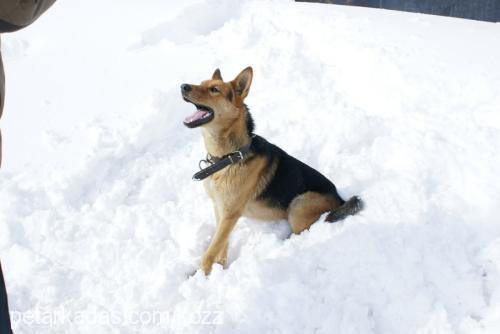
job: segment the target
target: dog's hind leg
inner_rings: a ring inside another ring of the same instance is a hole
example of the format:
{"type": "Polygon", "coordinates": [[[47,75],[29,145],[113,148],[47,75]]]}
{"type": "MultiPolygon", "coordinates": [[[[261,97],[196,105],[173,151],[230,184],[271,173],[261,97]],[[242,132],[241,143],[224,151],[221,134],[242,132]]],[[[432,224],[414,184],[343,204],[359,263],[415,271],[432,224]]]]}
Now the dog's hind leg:
{"type": "Polygon", "coordinates": [[[293,233],[298,234],[309,227],[315,222],[316,222],[323,213],[331,211],[340,206],[341,203],[331,195],[327,194],[322,194],[314,192],[306,192],[294,198],[290,204],[288,211],[288,221],[291,227],[293,233]]]}

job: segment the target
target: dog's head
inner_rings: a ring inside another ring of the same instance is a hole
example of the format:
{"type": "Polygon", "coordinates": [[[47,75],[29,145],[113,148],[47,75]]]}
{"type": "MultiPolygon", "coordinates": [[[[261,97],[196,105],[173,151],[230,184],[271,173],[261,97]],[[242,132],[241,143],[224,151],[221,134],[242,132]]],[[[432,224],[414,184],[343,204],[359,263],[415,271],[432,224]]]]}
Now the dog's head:
{"type": "Polygon", "coordinates": [[[223,129],[228,127],[236,120],[242,117],[245,112],[244,104],[244,100],[248,94],[252,80],[253,72],[251,67],[246,67],[234,80],[227,82],[223,81],[220,70],[216,69],[211,79],[204,81],[199,85],[185,84],[181,84],[181,93],[184,100],[191,103],[196,107],[196,111],[185,119],[184,123],[187,127],[192,128],[203,126],[215,129],[223,129]]]}

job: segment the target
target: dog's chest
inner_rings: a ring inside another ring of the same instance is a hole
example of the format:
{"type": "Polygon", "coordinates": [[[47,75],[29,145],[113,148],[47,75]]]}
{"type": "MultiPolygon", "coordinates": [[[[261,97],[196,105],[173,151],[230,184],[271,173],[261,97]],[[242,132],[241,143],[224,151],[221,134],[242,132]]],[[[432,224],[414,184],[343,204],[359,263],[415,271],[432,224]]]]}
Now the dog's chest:
{"type": "Polygon", "coordinates": [[[256,198],[267,182],[267,178],[264,176],[263,171],[266,165],[265,158],[257,157],[248,161],[232,165],[212,175],[204,181],[204,185],[207,192],[216,205],[223,203],[225,205],[230,203],[242,208],[250,201],[256,198]]]}
{"type": "Polygon", "coordinates": [[[239,166],[230,166],[212,175],[204,181],[204,185],[206,190],[211,197],[214,198],[230,194],[237,195],[239,189],[240,189],[244,182],[242,175],[244,175],[244,169],[239,166]]]}

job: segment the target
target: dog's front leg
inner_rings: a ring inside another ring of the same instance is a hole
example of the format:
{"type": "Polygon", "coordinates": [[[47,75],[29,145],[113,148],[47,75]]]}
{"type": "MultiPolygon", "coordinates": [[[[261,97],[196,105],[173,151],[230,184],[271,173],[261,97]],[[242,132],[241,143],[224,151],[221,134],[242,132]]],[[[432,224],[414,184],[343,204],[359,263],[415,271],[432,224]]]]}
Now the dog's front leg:
{"type": "Polygon", "coordinates": [[[215,261],[220,259],[220,257],[223,253],[227,253],[227,247],[230,235],[237,221],[241,214],[232,214],[230,215],[223,215],[217,225],[215,233],[211,241],[209,246],[202,259],[201,268],[207,275],[211,272],[212,266],[215,261]]]}
{"type": "Polygon", "coordinates": [[[224,267],[226,266],[228,253],[229,240],[227,240],[225,246],[223,246],[221,251],[217,257],[216,255],[215,262],[223,266],[224,267]]]}
{"type": "MultiPolygon", "coordinates": [[[[226,265],[227,259],[227,253],[228,251],[229,239],[222,248],[222,249],[219,254],[215,257],[215,262],[220,264],[224,267],[226,265]]],[[[219,215],[217,206],[214,203],[214,214],[216,221],[216,225],[217,227],[220,223],[219,215]]]]}

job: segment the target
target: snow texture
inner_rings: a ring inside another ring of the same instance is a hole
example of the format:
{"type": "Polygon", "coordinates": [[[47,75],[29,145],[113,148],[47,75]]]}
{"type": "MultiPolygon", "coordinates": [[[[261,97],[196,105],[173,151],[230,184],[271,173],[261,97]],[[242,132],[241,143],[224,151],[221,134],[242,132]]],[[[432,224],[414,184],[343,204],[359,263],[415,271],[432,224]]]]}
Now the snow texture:
{"type": "Polygon", "coordinates": [[[1,36],[8,88],[3,124],[5,166],[0,175],[0,256],[5,272],[15,333],[28,333],[484,333],[500,333],[500,223],[497,211],[500,201],[500,25],[392,11],[279,1],[111,1],[86,1],[60,1],[35,24],[20,32],[1,36]],[[334,225],[320,221],[300,235],[291,235],[286,221],[262,222],[241,218],[231,238],[228,269],[216,265],[208,278],[195,270],[215,228],[211,204],[201,184],[190,180],[205,152],[199,130],[186,130],[181,121],[193,109],[180,98],[179,84],[204,81],[218,66],[227,81],[248,65],[254,66],[254,82],[247,100],[257,124],[257,133],[324,173],[336,184],[342,196],[360,195],[367,204],[363,212],[334,225]]]}

